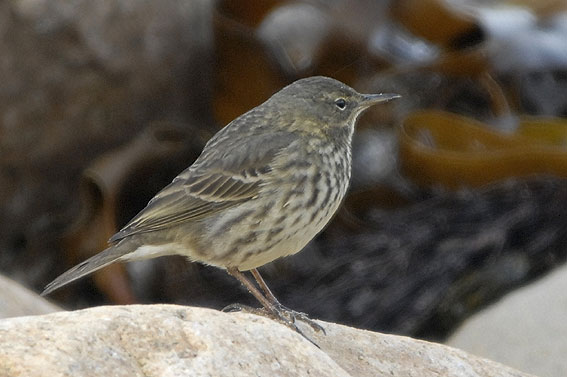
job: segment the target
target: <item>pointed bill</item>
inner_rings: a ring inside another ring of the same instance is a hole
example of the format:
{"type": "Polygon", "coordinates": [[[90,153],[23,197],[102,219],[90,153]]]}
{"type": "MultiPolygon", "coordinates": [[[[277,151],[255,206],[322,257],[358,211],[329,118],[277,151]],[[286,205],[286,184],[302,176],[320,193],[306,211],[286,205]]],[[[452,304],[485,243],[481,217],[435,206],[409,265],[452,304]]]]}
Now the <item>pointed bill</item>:
{"type": "Polygon", "coordinates": [[[401,95],[393,93],[381,93],[379,94],[363,94],[363,103],[365,107],[369,107],[379,103],[391,101],[390,100],[396,99],[401,97],[401,95]]]}

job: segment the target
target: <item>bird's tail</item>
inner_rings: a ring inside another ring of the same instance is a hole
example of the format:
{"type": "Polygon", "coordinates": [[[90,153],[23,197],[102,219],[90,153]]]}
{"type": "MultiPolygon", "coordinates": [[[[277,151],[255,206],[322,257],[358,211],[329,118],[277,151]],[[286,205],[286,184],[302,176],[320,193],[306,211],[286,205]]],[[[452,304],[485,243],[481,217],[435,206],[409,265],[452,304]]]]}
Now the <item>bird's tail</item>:
{"type": "Polygon", "coordinates": [[[131,250],[125,252],[123,249],[125,245],[118,244],[108,248],[65,272],[47,285],[41,295],[44,296],[65,285],[104,267],[118,260],[131,250]]]}

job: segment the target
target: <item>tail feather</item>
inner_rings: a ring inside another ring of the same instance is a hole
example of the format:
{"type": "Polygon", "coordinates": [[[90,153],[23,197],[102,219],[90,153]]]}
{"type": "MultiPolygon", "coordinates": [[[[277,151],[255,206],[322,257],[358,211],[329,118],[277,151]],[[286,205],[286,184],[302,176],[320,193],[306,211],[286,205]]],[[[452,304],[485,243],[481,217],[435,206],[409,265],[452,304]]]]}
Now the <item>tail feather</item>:
{"type": "Polygon", "coordinates": [[[65,285],[104,267],[118,260],[126,254],[119,245],[114,245],[97,254],[92,257],[68,270],[47,285],[41,295],[44,296],[65,285]]]}

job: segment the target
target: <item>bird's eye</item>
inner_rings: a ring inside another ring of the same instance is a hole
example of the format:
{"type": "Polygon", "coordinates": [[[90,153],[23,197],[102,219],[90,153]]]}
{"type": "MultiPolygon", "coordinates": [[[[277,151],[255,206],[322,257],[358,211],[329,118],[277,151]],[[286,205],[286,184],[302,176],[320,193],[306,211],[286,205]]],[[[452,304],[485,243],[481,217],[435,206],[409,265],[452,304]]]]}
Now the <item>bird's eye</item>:
{"type": "Polygon", "coordinates": [[[346,107],[346,100],[343,98],[339,98],[335,100],[335,104],[340,110],[344,110],[346,107]]]}

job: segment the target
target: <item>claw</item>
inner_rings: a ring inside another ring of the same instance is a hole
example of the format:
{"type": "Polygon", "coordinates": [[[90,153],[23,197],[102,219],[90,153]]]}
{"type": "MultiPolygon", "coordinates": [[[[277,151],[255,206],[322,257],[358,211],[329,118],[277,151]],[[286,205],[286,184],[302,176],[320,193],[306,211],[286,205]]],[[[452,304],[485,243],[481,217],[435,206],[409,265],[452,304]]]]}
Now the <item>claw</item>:
{"type": "Polygon", "coordinates": [[[282,317],[284,316],[289,317],[294,324],[298,319],[303,322],[309,325],[314,331],[318,332],[322,331],[325,336],[326,332],[324,328],[313,320],[309,318],[307,314],[302,312],[295,311],[284,306],[278,303],[278,304],[274,306],[274,311],[278,313],[278,316],[282,317]]]}
{"type": "Polygon", "coordinates": [[[278,303],[267,310],[271,311],[271,316],[279,322],[287,326],[298,333],[314,345],[319,348],[320,348],[318,344],[304,334],[302,330],[296,325],[298,319],[306,323],[314,330],[318,332],[322,330],[324,334],[326,334],[324,328],[312,320],[304,313],[295,311],[288,308],[278,303]]]}
{"type": "Polygon", "coordinates": [[[304,334],[304,333],[296,324],[297,320],[307,323],[315,332],[321,331],[326,335],[325,329],[307,316],[307,314],[289,309],[279,303],[268,309],[264,308],[256,308],[236,303],[235,304],[231,304],[222,309],[223,312],[235,312],[240,311],[271,318],[293,330],[317,347],[320,348],[318,344],[304,334]]]}

